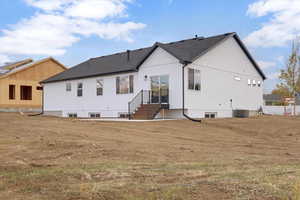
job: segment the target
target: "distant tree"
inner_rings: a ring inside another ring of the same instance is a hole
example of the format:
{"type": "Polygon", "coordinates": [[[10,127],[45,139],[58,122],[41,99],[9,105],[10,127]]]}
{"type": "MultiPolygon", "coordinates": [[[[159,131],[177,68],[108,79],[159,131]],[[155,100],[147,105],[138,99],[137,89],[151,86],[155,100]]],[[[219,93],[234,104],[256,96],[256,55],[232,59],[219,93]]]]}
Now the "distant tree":
{"type": "Polygon", "coordinates": [[[295,97],[298,92],[299,94],[300,90],[300,42],[299,38],[298,38],[293,41],[292,46],[291,53],[288,58],[286,64],[285,69],[280,70],[280,77],[279,75],[280,82],[281,83],[277,84],[276,89],[271,92],[274,94],[279,94],[286,97],[295,97]]]}
{"type": "Polygon", "coordinates": [[[279,85],[278,83],[276,90],[275,88],[272,92],[272,94],[280,95],[282,97],[289,97],[290,95],[289,91],[285,87],[281,87],[280,83],[279,85]]]}

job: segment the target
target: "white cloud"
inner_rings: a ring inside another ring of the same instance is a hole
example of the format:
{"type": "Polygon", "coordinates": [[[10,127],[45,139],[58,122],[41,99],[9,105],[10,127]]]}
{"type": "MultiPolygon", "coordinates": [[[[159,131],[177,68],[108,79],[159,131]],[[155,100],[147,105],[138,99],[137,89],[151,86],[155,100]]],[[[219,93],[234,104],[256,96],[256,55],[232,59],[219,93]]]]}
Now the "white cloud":
{"type": "Polygon", "coordinates": [[[78,1],[73,4],[65,10],[65,14],[68,16],[89,18],[102,19],[106,17],[112,17],[124,14],[124,12],[126,8],[123,1],[117,0],[119,1],[103,0],[84,0],[82,1],[78,1]]]}
{"type": "Polygon", "coordinates": [[[280,72],[273,72],[275,73],[271,73],[267,75],[267,78],[270,80],[278,79],[279,75],[280,77],[280,72]]]}
{"type": "Polygon", "coordinates": [[[145,25],[141,23],[130,22],[116,23],[114,19],[118,17],[126,15],[126,3],[130,0],[24,0],[30,5],[42,10],[30,18],[22,20],[8,29],[2,31],[0,35],[0,55],[8,56],[9,55],[61,55],[65,53],[66,48],[79,41],[84,37],[88,37],[94,35],[104,39],[115,39],[128,41],[132,41],[131,35],[133,31],[145,28],[145,25]],[[113,20],[102,20],[109,17],[113,20]],[[76,7],[79,5],[84,5],[80,8],[76,7]]]}
{"type": "Polygon", "coordinates": [[[0,66],[5,64],[6,63],[11,61],[11,60],[8,56],[4,55],[1,55],[0,53],[0,66]]]}
{"type": "Polygon", "coordinates": [[[50,11],[51,10],[55,10],[64,8],[62,6],[62,5],[72,1],[68,0],[25,0],[26,3],[30,5],[41,9],[50,11]]]}
{"type": "Polygon", "coordinates": [[[269,68],[274,67],[276,66],[276,62],[266,61],[258,61],[258,63],[261,69],[265,69],[269,68]]]}
{"type": "Polygon", "coordinates": [[[286,45],[288,41],[293,39],[300,34],[300,0],[258,0],[254,3],[249,5],[247,14],[253,17],[257,17],[270,16],[270,20],[266,23],[262,24],[262,27],[248,35],[245,39],[245,41],[249,46],[258,47],[280,47],[286,45]]]}

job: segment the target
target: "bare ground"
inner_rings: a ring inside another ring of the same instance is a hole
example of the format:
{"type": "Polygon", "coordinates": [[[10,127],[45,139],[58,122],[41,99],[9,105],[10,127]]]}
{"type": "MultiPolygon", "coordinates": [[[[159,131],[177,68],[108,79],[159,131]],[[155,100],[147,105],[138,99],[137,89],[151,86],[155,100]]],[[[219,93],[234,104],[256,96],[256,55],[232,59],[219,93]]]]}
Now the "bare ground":
{"type": "Polygon", "coordinates": [[[283,199],[300,200],[300,118],[272,117],[268,116],[248,119],[229,119],[207,120],[201,124],[184,120],[180,121],[146,122],[99,122],[83,121],[46,117],[31,117],[14,114],[0,113],[0,199],[29,200],[101,200],[124,199],[128,200],[145,199],[154,200],[227,199],[283,199]]]}

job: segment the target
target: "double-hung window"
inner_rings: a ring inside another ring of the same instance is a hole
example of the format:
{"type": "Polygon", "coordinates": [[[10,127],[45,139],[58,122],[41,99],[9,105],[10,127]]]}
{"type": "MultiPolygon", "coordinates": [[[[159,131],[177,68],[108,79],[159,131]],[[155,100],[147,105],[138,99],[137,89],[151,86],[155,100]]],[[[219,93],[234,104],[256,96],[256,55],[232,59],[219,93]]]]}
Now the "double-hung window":
{"type": "Polygon", "coordinates": [[[116,93],[119,94],[126,94],[133,93],[134,91],[134,85],[133,81],[134,77],[133,75],[128,75],[130,76],[122,76],[116,77],[116,93]]]}
{"type": "Polygon", "coordinates": [[[70,82],[69,82],[67,83],[66,84],[66,91],[69,92],[72,90],[72,86],[70,82]]]}
{"type": "Polygon", "coordinates": [[[200,70],[189,68],[188,69],[188,89],[193,90],[200,91],[201,89],[201,74],[200,70]]]}
{"type": "Polygon", "coordinates": [[[102,96],[103,94],[103,80],[102,79],[98,79],[96,82],[96,92],[97,96],[102,96]]]}
{"type": "Polygon", "coordinates": [[[77,88],[77,95],[78,97],[82,97],[83,95],[83,83],[78,83],[77,88]]]}

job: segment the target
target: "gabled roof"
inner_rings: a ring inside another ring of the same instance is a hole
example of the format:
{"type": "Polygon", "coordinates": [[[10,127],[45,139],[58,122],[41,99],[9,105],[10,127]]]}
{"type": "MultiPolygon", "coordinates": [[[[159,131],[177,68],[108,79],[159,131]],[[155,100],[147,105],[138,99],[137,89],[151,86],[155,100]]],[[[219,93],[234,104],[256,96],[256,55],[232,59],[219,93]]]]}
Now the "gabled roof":
{"type": "Polygon", "coordinates": [[[47,58],[40,60],[34,62],[32,59],[28,59],[5,65],[5,66],[0,67],[0,79],[6,77],[24,70],[42,63],[51,60],[61,66],[62,68],[66,70],[67,68],[62,64],[53,58],[52,57],[48,57],[50,58],[47,58]],[[2,68],[2,72],[1,74],[1,70],[2,68]]]}
{"type": "Polygon", "coordinates": [[[139,49],[131,51],[123,52],[111,55],[94,58],[88,60],[84,62],[46,80],[42,81],[42,83],[46,83],[78,79],[98,76],[109,75],[128,72],[133,72],[138,71],[139,68],[148,57],[154,52],[156,48],[160,47],[172,55],[176,58],[182,63],[190,63],[209,51],[228,38],[233,37],[237,40],[241,47],[262,77],[265,79],[265,76],[238,37],[235,33],[229,33],[221,35],[206,38],[198,37],[191,39],[168,43],[156,43],[151,47],[139,49]]]}
{"type": "Polygon", "coordinates": [[[14,69],[19,67],[23,65],[25,65],[34,61],[31,59],[26,59],[24,60],[19,61],[15,62],[9,63],[4,64],[6,65],[0,66],[0,75],[6,74],[7,73],[14,69]]]}

